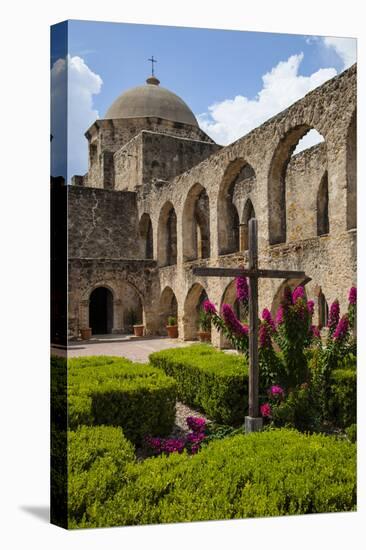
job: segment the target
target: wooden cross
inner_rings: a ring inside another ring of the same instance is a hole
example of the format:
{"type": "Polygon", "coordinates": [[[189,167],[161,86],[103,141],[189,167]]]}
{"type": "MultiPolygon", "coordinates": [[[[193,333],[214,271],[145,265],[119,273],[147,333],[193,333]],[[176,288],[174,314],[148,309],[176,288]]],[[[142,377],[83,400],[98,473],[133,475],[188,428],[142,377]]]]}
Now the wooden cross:
{"type": "Polygon", "coordinates": [[[158,62],[157,61],[156,58],[155,60],[153,54],[152,57],[147,60],[150,61],[152,64],[152,76],[154,76],[154,63],[158,62]]]}
{"type": "Polygon", "coordinates": [[[312,280],[302,271],[296,271],[265,269],[258,269],[258,224],[257,219],[253,218],[249,220],[249,265],[248,269],[238,268],[211,268],[201,267],[193,268],[193,274],[206,277],[232,277],[247,276],[249,279],[249,407],[248,416],[245,417],[245,432],[259,431],[262,426],[262,419],[259,415],[259,404],[258,400],[259,384],[258,343],[258,278],[273,278],[286,279],[293,278],[304,279],[303,285],[312,280]]]}

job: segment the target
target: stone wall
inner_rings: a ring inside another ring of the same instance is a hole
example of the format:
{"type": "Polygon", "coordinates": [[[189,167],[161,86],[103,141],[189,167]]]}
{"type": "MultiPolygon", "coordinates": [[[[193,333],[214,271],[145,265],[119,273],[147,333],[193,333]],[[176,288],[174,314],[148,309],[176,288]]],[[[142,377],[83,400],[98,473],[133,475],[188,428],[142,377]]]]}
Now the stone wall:
{"type": "Polygon", "coordinates": [[[138,231],[138,226],[136,194],[128,192],[117,192],[109,190],[69,186],[68,195],[68,235],[69,249],[68,253],[70,258],[129,258],[133,259],[139,257],[139,245],[137,237],[138,231]]]}
{"type": "Polygon", "coordinates": [[[206,141],[201,141],[178,137],[144,130],[114,154],[115,189],[120,190],[126,189],[132,191],[139,185],[145,185],[157,180],[169,180],[182,173],[202,161],[222,147],[206,141]]]}

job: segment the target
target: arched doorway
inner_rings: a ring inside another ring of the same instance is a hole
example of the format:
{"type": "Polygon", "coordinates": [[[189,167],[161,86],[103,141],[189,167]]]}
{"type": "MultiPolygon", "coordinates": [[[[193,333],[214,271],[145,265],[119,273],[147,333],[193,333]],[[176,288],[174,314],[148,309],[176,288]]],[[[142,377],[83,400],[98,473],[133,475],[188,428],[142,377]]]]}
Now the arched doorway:
{"type": "Polygon", "coordinates": [[[240,247],[240,220],[238,212],[242,212],[244,202],[255,185],[256,179],[256,175],[252,166],[241,158],[237,158],[229,164],[226,171],[220,186],[218,201],[218,247],[220,255],[238,252],[240,247]]]}
{"type": "MultiPolygon", "coordinates": [[[[269,243],[272,245],[285,243],[287,239],[286,189],[286,175],[289,162],[301,139],[308,135],[314,129],[310,126],[306,124],[301,124],[290,129],[277,146],[273,155],[269,172],[268,187],[268,204],[269,226],[269,243]]],[[[316,130],[317,141],[324,140],[324,137],[316,130]]]]}
{"type": "Polygon", "coordinates": [[[141,257],[144,259],[153,259],[153,232],[152,225],[150,217],[147,213],[144,213],[141,218],[139,224],[139,229],[140,251],[141,257]]]}
{"type": "Polygon", "coordinates": [[[108,334],[112,333],[113,327],[113,294],[108,288],[102,287],[98,287],[92,291],[89,301],[89,325],[92,330],[92,334],[108,334]]]}
{"type": "Polygon", "coordinates": [[[174,265],[177,263],[177,219],[175,210],[171,202],[167,201],[164,205],[160,213],[158,225],[158,240],[157,244],[158,254],[158,263],[160,267],[174,265]]]}
{"type": "Polygon", "coordinates": [[[204,288],[199,283],[195,283],[190,289],[187,295],[184,306],[184,340],[193,340],[197,339],[197,333],[199,329],[199,317],[203,302],[208,299],[207,293],[204,288]]]}
{"type": "Polygon", "coordinates": [[[162,334],[166,334],[166,327],[169,317],[175,317],[176,320],[178,316],[178,305],[176,297],[173,291],[170,287],[165,287],[161,295],[159,305],[160,329],[162,334]]]}
{"type": "Polygon", "coordinates": [[[183,215],[183,258],[185,261],[210,257],[210,241],[209,198],[204,187],[198,183],[193,186],[189,192],[184,206],[183,215]]]}

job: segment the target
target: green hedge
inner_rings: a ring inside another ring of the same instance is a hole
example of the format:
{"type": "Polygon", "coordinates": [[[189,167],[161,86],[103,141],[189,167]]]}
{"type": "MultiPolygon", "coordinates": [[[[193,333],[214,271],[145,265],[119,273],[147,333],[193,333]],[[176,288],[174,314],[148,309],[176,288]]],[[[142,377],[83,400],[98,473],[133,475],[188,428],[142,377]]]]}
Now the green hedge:
{"type": "Polygon", "coordinates": [[[203,410],[210,418],[222,423],[230,424],[243,423],[247,408],[248,382],[248,371],[246,359],[242,356],[224,353],[215,349],[208,345],[195,344],[191,346],[166,350],[154,353],[149,356],[150,361],[153,366],[163,369],[166,374],[173,377],[178,383],[178,394],[181,401],[193,407],[203,410]]]}
{"type": "Polygon", "coordinates": [[[176,395],[177,384],[174,380],[151,366],[133,363],[127,359],[116,357],[91,357],[73,358],[68,361],[68,414],[69,428],[74,429],[80,424],[91,425],[108,425],[121,426],[126,437],[135,443],[139,443],[146,434],[157,435],[166,435],[170,433],[174,424],[176,395]]]}
{"type": "Polygon", "coordinates": [[[95,503],[102,504],[107,499],[112,497],[124,482],[126,464],[134,459],[134,450],[132,444],[124,437],[121,428],[111,427],[93,427],[81,426],[76,432],[68,431],[68,509],[72,527],[78,522],[85,521],[87,510],[89,518],[93,512],[95,503]]]}
{"type": "Polygon", "coordinates": [[[345,368],[334,370],[331,374],[330,401],[331,399],[330,408],[336,425],[342,427],[346,427],[356,423],[357,383],[357,374],[355,368],[345,368]]]}
{"type": "Polygon", "coordinates": [[[93,527],[215,520],[356,510],[356,449],[354,443],[324,435],[307,435],[291,430],[281,429],[245,435],[238,435],[212,443],[193,456],[187,454],[164,456],[127,464],[119,491],[110,499],[95,503],[75,527],[93,527]]]}

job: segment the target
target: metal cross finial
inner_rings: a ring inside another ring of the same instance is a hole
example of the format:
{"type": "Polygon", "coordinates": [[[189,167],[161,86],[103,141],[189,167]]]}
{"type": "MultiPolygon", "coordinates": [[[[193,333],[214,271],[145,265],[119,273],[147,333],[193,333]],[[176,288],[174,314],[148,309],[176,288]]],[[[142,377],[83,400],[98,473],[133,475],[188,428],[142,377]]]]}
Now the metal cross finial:
{"type": "Polygon", "coordinates": [[[147,60],[150,61],[152,64],[152,76],[154,76],[154,63],[158,62],[157,61],[156,58],[155,60],[153,54],[152,57],[147,60]]]}

